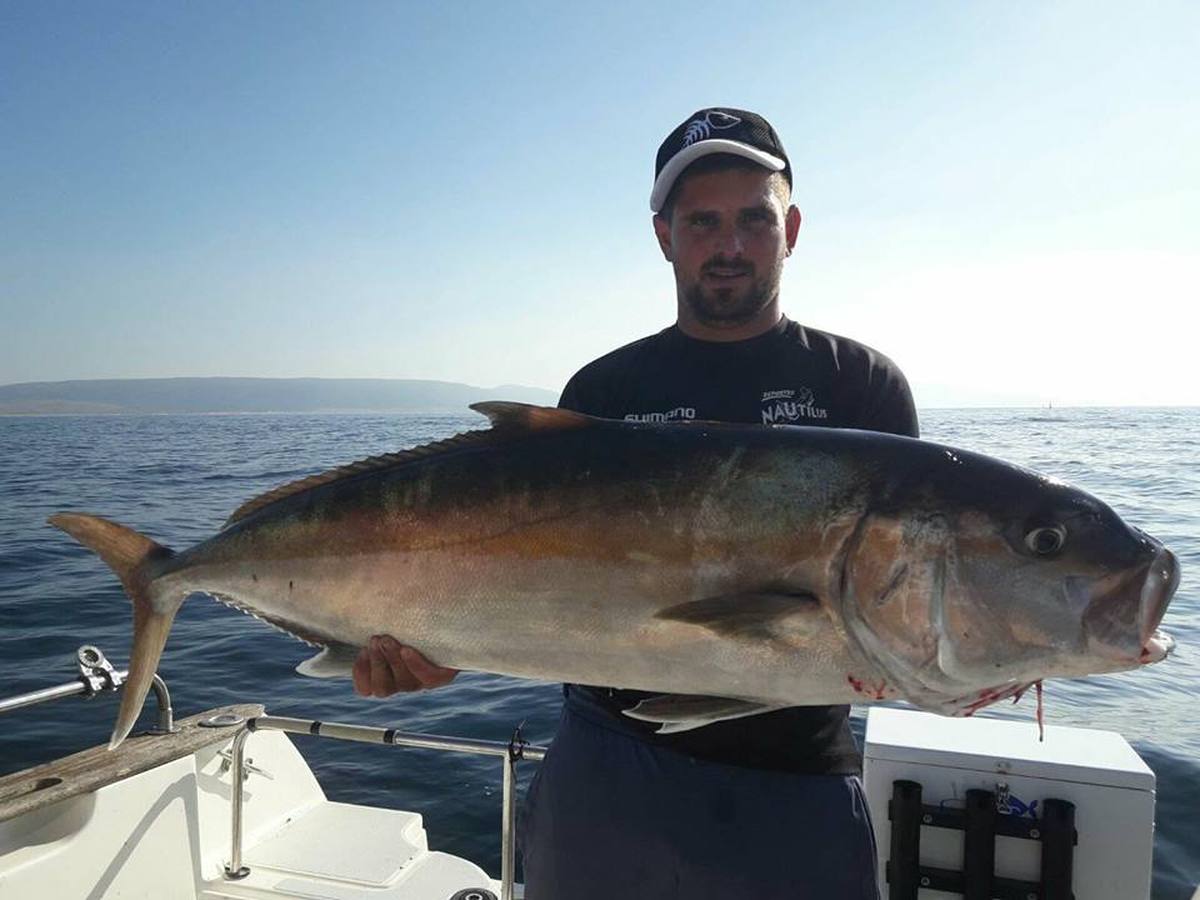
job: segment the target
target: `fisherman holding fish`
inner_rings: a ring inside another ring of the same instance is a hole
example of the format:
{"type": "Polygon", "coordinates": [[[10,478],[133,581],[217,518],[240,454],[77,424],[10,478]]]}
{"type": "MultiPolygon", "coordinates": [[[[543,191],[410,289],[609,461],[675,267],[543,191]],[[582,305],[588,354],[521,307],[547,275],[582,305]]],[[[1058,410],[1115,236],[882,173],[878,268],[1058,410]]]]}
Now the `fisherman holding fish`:
{"type": "Polygon", "coordinates": [[[909,389],[893,363],[861,344],[788,321],[779,308],[780,271],[796,240],[801,216],[790,202],[791,168],[774,130],[753,112],[703,109],[673,131],[660,148],[651,202],[657,239],[676,276],[677,324],[595,361],[570,379],[558,410],[496,400],[473,405],[493,427],[320,472],[249,499],[210,537],[178,552],[127,526],[84,512],[59,512],[48,520],[98,554],[120,580],[134,608],[130,663],[109,746],[117,751],[136,723],[179,608],[200,592],[266,621],[319,649],[296,672],[319,679],[353,676],[358,691],[378,696],[446,683],[464,669],[568,683],[558,734],[529,791],[520,830],[528,898],[876,898],[872,832],[859,778],[861,760],[848,726],[848,704],[899,699],[947,715],[967,715],[1049,678],[1131,670],[1165,659],[1174,642],[1158,628],[1181,578],[1172,552],[1083,490],[984,455],[920,440],[909,389]]]}
{"type": "MultiPolygon", "coordinates": [[[[532,783],[521,823],[527,898],[601,898],[877,898],[875,847],[861,782],[861,757],[848,725],[849,706],[792,707],[665,734],[625,713],[650,695],[600,686],[565,685],[565,706],[552,750],[532,783]]],[[[783,264],[795,246],[802,215],[790,201],[793,177],[788,157],[772,125],[752,111],[711,107],[697,111],[670,133],[659,148],[650,202],[656,239],[676,278],[677,320],[673,326],[601,357],[573,376],[564,391],[559,406],[601,417],[640,422],[718,421],[854,428],[917,437],[917,417],[905,376],[887,357],[857,342],[800,325],[782,315],[779,292],[783,264]]],[[[378,696],[446,684],[456,671],[433,665],[416,651],[387,636],[374,638],[355,663],[354,682],[359,694],[378,696]]]]}

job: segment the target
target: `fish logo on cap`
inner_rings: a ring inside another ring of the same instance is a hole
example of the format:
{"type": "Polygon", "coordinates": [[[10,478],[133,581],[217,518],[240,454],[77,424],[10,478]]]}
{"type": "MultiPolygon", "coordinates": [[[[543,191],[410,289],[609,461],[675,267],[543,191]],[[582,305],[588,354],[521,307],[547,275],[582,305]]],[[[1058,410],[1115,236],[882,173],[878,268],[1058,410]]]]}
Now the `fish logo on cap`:
{"type": "Polygon", "coordinates": [[[699,140],[709,139],[713,130],[722,130],[731,128],[741,123],[741,119],[735,116],[715,110],[709,110],[702,119],[696,119],[689,123],[685,130],[683,141],[684,148],[699,140]]]}

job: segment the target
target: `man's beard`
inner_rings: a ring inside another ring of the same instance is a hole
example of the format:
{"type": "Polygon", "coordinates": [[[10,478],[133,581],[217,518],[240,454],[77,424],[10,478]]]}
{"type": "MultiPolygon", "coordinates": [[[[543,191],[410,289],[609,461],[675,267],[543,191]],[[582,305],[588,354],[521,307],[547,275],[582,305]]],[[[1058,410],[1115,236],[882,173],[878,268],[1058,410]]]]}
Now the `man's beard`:
{"type": "Polygon", "coordinates": [[[778,271],[765,278],[756,278],[753,265],[747,264],[735,266],[715,260],[705,264],[701,271],[702,278],[709,266],[727,268],[741,268],[750,276],[749,283],[740,287],[707,287],[699,280],[688,285],[683,292],[683,299],[696,320],[705,325],[720,328],[736,327],[750,321],[772,302],[778,292],[778,271]]]}

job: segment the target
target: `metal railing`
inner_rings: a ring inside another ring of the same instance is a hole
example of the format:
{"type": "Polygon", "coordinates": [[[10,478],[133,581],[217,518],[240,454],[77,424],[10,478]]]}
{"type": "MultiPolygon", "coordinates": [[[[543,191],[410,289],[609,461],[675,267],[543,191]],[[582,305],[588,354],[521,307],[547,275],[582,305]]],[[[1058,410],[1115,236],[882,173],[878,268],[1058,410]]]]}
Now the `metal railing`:
{"type": "MultiPolygon", "coordinates": [[[[120,691],[127,678],[128,670],[116,670],[96,646],[84,645],[77,650],[77,660],[80,674],[74,681],[0,700],[0,715],[37,704],[80,695],[90,699],[100,693],[120,691]]],[[[151,683],[157,701],[158,717],[156,725],[149,731],[153,734],[167,734],[176,732],[170,695],[167,685],[159,675],[155,674],[151,683]]]]}
{"type": "MultiPolygon", "coordinates": [[[[242,849],[244,782],[250,771],[259,771],[247,763],[243,749],[251,733],[260,730],[273,730],[353,741],[493,756],[503,759],[501,850],[501,900],[512,900],[515,872],[516,763],[522,760],[541,761],[547,748],[528,744],[522,739],[519,727],[508,743],[407,732],[371,726],[331,723],[302,719],[264,715],[249,719],[235,737],[231,751],[232,763],[231,861],[225,868],[226,879],[241,879],[250,873],[242,861],[242,849]]],[[[128,676],[128,670],[115,670],[99,649],[91,645],[83,645],[76,651],[80,675],[71,682],[7,698],[0,698],[0,714],[47,702],[74,696],[93,697],[100,693],[121,691],[128,676]]],[[[169,690],[164,680],[155,673],[152,683],[158,709],[157,725],[148,731],[153,734],[176,733],[169,690]]]]}
{"type": "Polygon", "coordinates": [[[233,741],[231,849],[230,863],[224,868],[227,879],[241,879],[250,873],[242,861],[243,788],[246,772],[244,748],[251,733],[260,730],[273,730],[360,742],[432,749],[498,757],[503,760],[501,852],[501,900],[512,900],[515,874],[515,813],[516,763],[521,760],[543,760],[547,748],[528,744],[521,738],[519,727],[508,743],[405,732],[371,726],[331,723],[312,720],[264,715],[249,719],[233,741]]]}

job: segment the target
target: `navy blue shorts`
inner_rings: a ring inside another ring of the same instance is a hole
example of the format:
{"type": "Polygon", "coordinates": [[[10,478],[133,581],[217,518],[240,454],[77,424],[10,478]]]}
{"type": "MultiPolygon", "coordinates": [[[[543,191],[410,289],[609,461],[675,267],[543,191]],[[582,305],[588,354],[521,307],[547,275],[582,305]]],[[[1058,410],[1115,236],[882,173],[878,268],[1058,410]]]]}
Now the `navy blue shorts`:
{"type": "Polygon", "coordinates": [[[860,780],[857,776],[807,775],[757,770],[704,761],[646,744],[573,692],[564,707],[556,738],[533,780],[521,812],[518,839],[523,858],[527,900],[668,900],[729,900],[743,897],[758,900],[878,900],[874,837],[860,780]]]}

